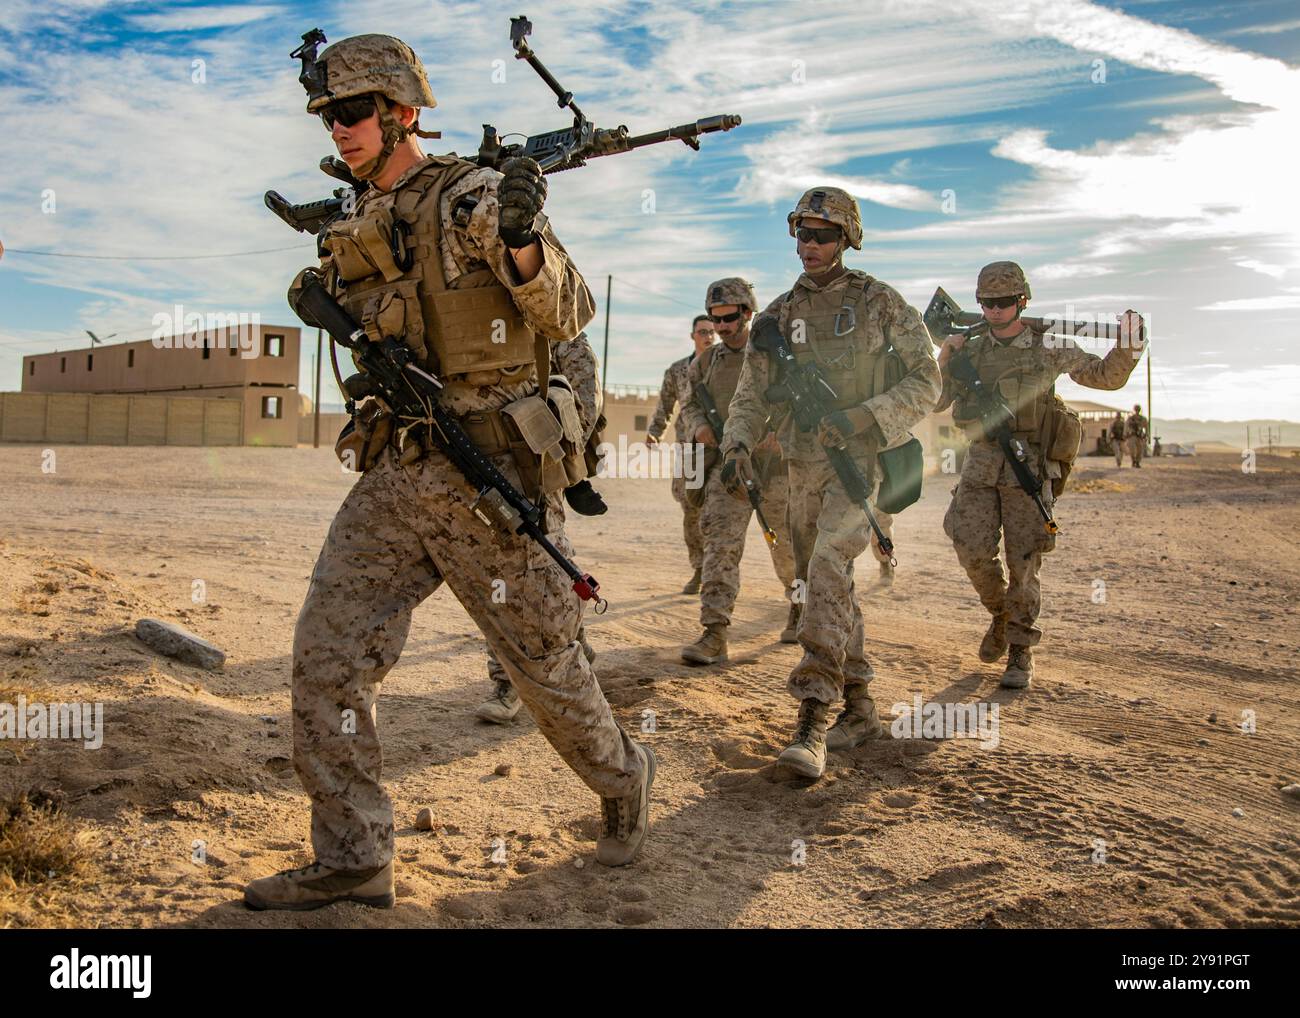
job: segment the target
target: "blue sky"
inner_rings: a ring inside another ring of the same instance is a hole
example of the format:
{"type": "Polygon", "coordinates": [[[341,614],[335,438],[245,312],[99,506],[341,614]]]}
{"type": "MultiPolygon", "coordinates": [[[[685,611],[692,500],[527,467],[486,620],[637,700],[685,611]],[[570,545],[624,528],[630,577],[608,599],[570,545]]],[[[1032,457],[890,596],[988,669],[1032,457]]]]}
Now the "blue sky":
{"type": "MultiPolygon", "coordinates": [[[[1300,133],[1300,14],[1293,2],[1102,4],[1075,0],[820,2],[507,4],[406,2],[166,4],[101,0],[8,0],[0,10],[0,240],[9,250],[0,261],[0,389],[18,389],[21,354],[82,345],[82,329],[146,339],[158,311],[260,312],[265,323],[293,322],[283,292],[313,248],[262,208],[261,193],[271,187],[300,202],[325,195],[333,183],[314,168],[332,146],[318,122],[307,115],[290,52],[303,31],[319,25],[332,40],[369,30],[400,35],[423,57],[439,104],[421,122],[445,135],[426,149],[473,154],[484,122],[527,134],[567,124],[545,85],[509,51],[509,15],[530,13],[536,50],[597,124],[644,132],[725,111],[745,117],[741,129],[705,138],[701,153],[665,144],[552,177],[548,212],[600,304],[589,335],[602,348],[606,274],[614,275],[608,381],[657,384],[665,364],[689,350],[688,330],[708,282],[725,274],[749,276],[764,303],[787,288],[799,272],[784,216],[803,189],[822,182],[850,188],[861,202],[868,237],[849,262],[892,284],[920,308],[939,284],[969,307],[980,264],[1013,257],[1027,268],[1036,295],[1030,313],[1108,315],[1135,306],[1152,322],[1156,417],[1300,417],[1300,204],[1291,152],[1300,133]],[[207,255],[289,247],[273,254],[145,262],[137,257],[207,255]],[[36,257],[20,250],[123,256],[107,260],[36,257]],[[506,81],[493,82],[493,60],[505,60],[506,81]]],[[[1145,366],[1124,393],[1096,396],[1113,406],[1145,400],[1145,366]]]]}

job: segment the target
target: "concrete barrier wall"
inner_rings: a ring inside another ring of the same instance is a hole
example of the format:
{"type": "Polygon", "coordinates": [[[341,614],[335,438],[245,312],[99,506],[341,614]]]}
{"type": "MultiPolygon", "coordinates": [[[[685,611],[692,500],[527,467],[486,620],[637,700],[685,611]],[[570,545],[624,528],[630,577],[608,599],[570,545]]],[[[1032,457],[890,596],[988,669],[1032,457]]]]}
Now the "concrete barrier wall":
{"type": "Polygon", "coordinates": [[[52,444],[135,445],[241,445],[243,438],[243,400],[74,393],[0,393],[0,442],[46,442],[52,444]]]}

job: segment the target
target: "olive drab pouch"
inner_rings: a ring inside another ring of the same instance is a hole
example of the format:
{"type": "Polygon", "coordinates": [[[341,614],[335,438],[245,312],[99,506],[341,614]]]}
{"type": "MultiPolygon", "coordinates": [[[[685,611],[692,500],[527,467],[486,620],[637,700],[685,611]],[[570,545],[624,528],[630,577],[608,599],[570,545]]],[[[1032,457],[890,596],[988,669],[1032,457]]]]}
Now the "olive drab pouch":
{"type": "Polygon", "coordinates": [[[386,338],[398,339],[412,351],[418,362],[423,362],[427,355],[427,346],[425,342],[424,319],[420,309],[417,289],[419,281],[412,279],[356,293],[343,292],[342,304],[361,324],[368,338],[373,342],[379,342],[386,338]]]}
{"type": "Polygon", "coordinates": [[[404,257],[402,233],[395,227],[392,208],[378,203],[368,208],[362,215],[337,221],[330,226],[321,242],[321,247],[330,252],[341,280],[351,283],[381,273],[386,282],[394,282],[405,274],[397,261],[398,257],[404,257]]]}
{"type": "Polygon", "coordinates": [[[1043,426],[1044,433],[1040,444],[1046,460],[1059,463],[1061,476],[1051,479],[1053,497],[1060,498],[1081,445],[1083,429],[1078,413],[1071,408],[1057,395],[1052,392],[1043,426]]]}
{"type": "Polygon", "coordinates": [[[563,465],[567,479],[566,487],[586,478],[585,447],[582,424],[578,413],[576,399],[569,386],[568,380],[562,375],[552,375],[547,392],[547,400],[562,429],[563,465]]]}
{"type": "Polygon", "coordinates": [[[915,503],[921,495],[924,466],[923,446],[916,437],[909,437],[906,441],[879,453],[878,457],[882,478],[875,502],[878,508],[885,513],[895,514],[915,503]]]}
{"type": "Polygon", "coordinates": [[[534,372],[536,365],[534,335],[525,323],[508,290],[501,284],[445,291],[432,294],[430,298],[433,308],[433,333],[430,339],[440,372],[447,376],[468,376],[476,384],[510,384],[510,376],[518,375],[521,382],[534,372]],[[494,377],[477,379],[472,376],[488,372],[494,377]]]}
{"type": "Polygon", "coordinates": [[[501,413],[513,422],[523,440],[523,446],[512,442],[512,450],[522,476],[539,479],[541,493],[548,494],[561,490],[569,484],[565,468],[564,429],[546,400],[535,394],[512,402],[501,409],[501,413]]]}
{"type": "Polygon", "coordinates": [[[377,400],[370,398],[358,405],[350,421],[344,426],[335,444],[336,455],[345,468],[354,472],[365,472],[377,462],[392,437],[393,417],[377,400]]]}

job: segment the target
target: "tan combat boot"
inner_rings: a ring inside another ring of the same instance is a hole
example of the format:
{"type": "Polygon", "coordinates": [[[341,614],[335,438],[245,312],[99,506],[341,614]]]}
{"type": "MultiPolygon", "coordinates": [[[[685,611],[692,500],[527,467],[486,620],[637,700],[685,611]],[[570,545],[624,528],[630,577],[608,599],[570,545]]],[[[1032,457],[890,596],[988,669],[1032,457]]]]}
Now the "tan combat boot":
{"type": "Polygon", "coordinates": [[[726,624],[715,623],[706,626],[702,635],[696,642],[683,648],[681,656],[686,663],[705,665],[714,664],[727,659],[727,649],[726,624]]]}
{"type": "Polygon", "coordinates": [[[624,865],[632,861],[648,832],[649,824],[648,808],[649,796],[657,765],[656,756],[650,747],[638,744],[636,748],[643,761],[642,784],[627,797],[602,799],[602,830],[597,843],[596,859],[601,864],[612,867],[624,865]]]}
{"type": "Polygon", "coordinates": [[[801,701],[795,740],[778,757],[777,763],[800,777],[818,779],[824,774],[826,754],[826,720],[828,705],[816,699],[808,698],[801,701]]]}
{"type": "Polygon", "coordinates": [[[385,866],[357,872],[333,870],[318,863],[252,881],[245,888],[244,901],[253,910],[312,910],[340,901],[350,901],[381,908],[392,908],[395,902],[393,865],[390,860],[385,866]]]}
{"type": "Polygon", "coordinates": [[[831,751],[842,752],[856,748],[871,739],[877,738],[884,733],[874,702],[869,695],[848,699],[836,722],[828,731],[825,738],[826,748],[831,751]]]}
{"type": "Polygon", "coordinates": [[[478,707],[475,713],[480,720],[496,724],[503,724],[512,720],[520,711],[521,701],[509,680],[499,680],[494,683],[494,691],[492,697],[478,707]]]}
{"type": "Polygon", "coordinates": [[[696,568],[691,578],[684,586],[682,590],[682,594],[689,595],[694,595],[699,593],[702,580],[702,569],[696,568]]]}
{"type": "Polygon", "coordinates": [[[1033,676],[1033,663],[1032,650],[1029,646],[1011,645],[1007,665],[1000,682],[1001,688],[1016,689],[1023,689],[1030,686],[1033,676]]]}
{"type": "Polygon", "coordinates": [[[1005,612],[994,615],[979,648],[979,659],[985,663],[996,663],[1006,651],[1008,646],[1006,632],[1007,614],[1005,612]]]}
{"type": "Polygon", "coordinates": [[[780,634],[779,641],[784,644],[792,644],[797,643],[797,630],[802,611],[802,604],[795,602],[791,602],[786,626],[780,634]]]}

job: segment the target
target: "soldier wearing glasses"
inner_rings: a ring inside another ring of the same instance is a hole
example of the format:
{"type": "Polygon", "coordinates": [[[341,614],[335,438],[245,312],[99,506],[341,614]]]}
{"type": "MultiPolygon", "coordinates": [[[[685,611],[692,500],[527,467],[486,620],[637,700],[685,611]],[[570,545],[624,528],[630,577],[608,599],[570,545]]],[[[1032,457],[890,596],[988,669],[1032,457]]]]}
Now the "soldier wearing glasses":
{"type": "Polygon", "coordinates": [[[1129,311],[1121,318],[1121,340],[1103,358],[1080,349],[1072,342],[1033,331],[1020,318],[1032,294],[1022,268],[1012,261],[987,264],[978,275],[976,294],[989,329],[970,338],[957,334],[944,340],[938,356],[944,384],[937,411],[953,405],[953,418],[971,440],[943,527],[992,621],[978,649],[981,662],[994,663],[1009,654],[1000,686],[1015,689],[1029,687],[1034,671],[1032,649],[1043,637],[1039,626],[1041,556],[1055,547],[1055,537],[1046,531],[1036,506],[1017,482],[1000,446],[981,430],[978,413],[963,385],[953,379],[947,367],[955,351],[966,348],[983,384],[998,391],[1016,416],[1012,432],[1026,446],[1030,468],[1044,482],[1041,495],[1049,509],[1057,492],[1047,480],[1061,478],[1060,464],[1049,457],[1042,437],[1053,408],[1055,379],[1062,374],[1090,388],[1113,390],[1123,387],[1138,361],[1143,345],[1141,316],[1129,311]],[[1005,540],[1006,571],[999,556],[1000,540],[1005,540]]]}
{"type": "MultiPolygon", "coordinates": [[[[739,566],[753,509],[746,496],[736,500],[725,491],[717,469],[712,469],[722,437],[709,424],[694,387],[701,385],[707,390],[725,423],[740,374],[749,335],[750,320],[758,307],[752,286],[745,279],[730,277],[712,282],[706,290],[705,309],[720,339],[693,361],[688,374],[690,393],[683,410],[687,432],[708,450],[701,525],[704,542],[700,619],[704,632],[698,640],[682,649],[683,661],[707,666],[727,659],[727,631],[740,585],[739,566]]],[[[781,636],[782,642],[793,642],[801,606],[794,596],[795,569],[787,520],[788,483],[781,448],[766,424],[754,451],[762,457],[755,479],[762,492],[762,511],[777,537],[770,549],[773,564],[790,604],[786,627],[781,636]]]]}

